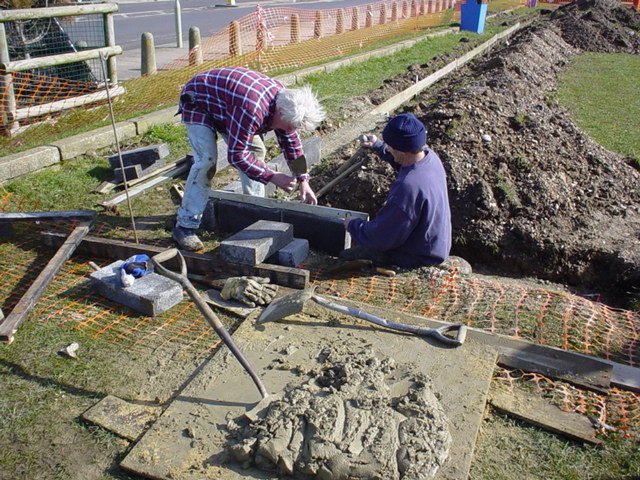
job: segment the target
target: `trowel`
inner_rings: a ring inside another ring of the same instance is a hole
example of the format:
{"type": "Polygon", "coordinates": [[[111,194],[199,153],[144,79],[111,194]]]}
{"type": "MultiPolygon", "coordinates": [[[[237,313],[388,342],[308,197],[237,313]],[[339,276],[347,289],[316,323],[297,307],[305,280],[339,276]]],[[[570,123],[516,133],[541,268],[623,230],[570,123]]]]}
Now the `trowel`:
{"type": "Polygon", "coordinates": [[[467,326],[460,324],[445,325],[436,329],[393,322],[361,310],[336,303],[315,294],[314,288],[308,288],[282,297],[270,303],[261,314],[256,323],[263,323],[280,320],[296,313],[301,313],[306,302],[311,300],[329,309],[367,321],[391,329],[406,332],[414,335],[431,337],[447,345],[457,347],[464,343],[467,331],[467,326]],[[447,333],[455,333],[455,336],[448,336],[447,333]]]}

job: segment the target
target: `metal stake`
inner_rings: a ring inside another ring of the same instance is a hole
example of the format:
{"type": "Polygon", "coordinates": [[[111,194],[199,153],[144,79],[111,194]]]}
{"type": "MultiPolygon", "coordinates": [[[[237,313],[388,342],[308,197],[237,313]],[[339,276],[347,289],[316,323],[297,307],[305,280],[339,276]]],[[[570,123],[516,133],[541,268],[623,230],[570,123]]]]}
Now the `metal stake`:
{"type": "Polygon", "coordinates": [[[108,104],[115,142],[120,167],[123,174],[125,191],[132,227],[136,244],[140,243],[139,242],[138,236],[137,232],[128,188],[126,175],[123,163],[117,132],[115,120],[112,103],[109,90],[109,82],[106,71],[106,61],[108,56],[106,52],[101,52],[100,55],[101,62],[100,62],[102,70],[108,104]]]}

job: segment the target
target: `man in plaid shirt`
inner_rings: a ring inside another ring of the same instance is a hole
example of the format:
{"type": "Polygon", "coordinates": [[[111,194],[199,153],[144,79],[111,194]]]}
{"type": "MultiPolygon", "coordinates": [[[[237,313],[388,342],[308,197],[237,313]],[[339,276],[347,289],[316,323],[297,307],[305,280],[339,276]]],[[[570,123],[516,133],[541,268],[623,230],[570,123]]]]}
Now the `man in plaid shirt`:
{"type": "Polygon", "coordinates": [[[197,74],[184,86],[180,99],[180,111],[194,155],[194,164],[190,169],[182,202],[177,214],[177,221],[172,233],[174,239],[182,249],[193,251],[202,250],[204,246],[196,234],[207,202],[210,186],[217,169],[217,132],[222,135],[228,145],[228,163],[239,170],[244,193],[257,196],[265,196],[264,185],[270,182],[290,193],[298,184],[301,202],[317,204],[317,199],[308,182],[309,176],[298,129],[314,130],[325,117],[325,112],[309,87],[294,89],[285,88],[283,84],[260,73],[239,67],[214,69],[197,74]],[[276,138],[293,175],[273,171],[265,165],[266,150],[262,136],[270,130],[274,131],[276,138]]]}

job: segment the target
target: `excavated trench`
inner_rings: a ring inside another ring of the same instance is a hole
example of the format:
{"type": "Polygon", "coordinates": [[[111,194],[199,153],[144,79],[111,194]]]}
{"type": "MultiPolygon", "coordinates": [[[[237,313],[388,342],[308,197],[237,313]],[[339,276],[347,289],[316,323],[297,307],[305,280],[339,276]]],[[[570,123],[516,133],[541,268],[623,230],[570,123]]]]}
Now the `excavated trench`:
{"type": "MultiPolygon", "coordinates": [[[[575,56],[583,52],[640,53],[640,13],[613,0],[581,0],[552,12],[544,11],[535,21],[515,34],[509,41],[429,89],[400,111],[412,112],[427,125],[429,145],[439,153],[447,170],[454,236],[453,254],[466,258],[478,273],[535,278],[566,284],[579,293],[601,293],[611,305],[626,306],[640,295],[640,176],[637,161],[606,150],[580,130],[568,113],[552,99],[560,76],[575,56]]],[[[364,166],[324,196],[323,205],[364,211],[373,216],[382,205],[394,176],[392,170],[373,158],[366,158],[364,166]]],[[[411,65],[405,75],[387,81],[383,87],[364,98],[353,100],[350,109],[378,104],[431,73],[432,65],[411,65]]],[[[331,167],[316,175],[314,187],[325,185],[334,175],[331,167]]],[[[335,163],[336,167],[355,150],[350,146],[335,163]]]]}

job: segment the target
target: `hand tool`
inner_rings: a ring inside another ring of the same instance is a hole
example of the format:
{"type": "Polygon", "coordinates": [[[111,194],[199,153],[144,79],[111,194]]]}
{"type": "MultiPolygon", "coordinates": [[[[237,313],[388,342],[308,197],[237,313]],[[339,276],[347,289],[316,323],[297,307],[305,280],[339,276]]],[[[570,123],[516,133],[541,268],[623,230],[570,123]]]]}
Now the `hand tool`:
{"type": "Polygon", "coordinates": [[[385,276],[392,277],[396,275],[395,271],[391,269],[376,266],[372,260],[366,259],[358,259],[354,260],[350,260],[336,266],[332,267],[327,270],[327,274],[332,274],[359,270],[372,272],[378,274],[385,276]]]}
{"type": "Polygon", "coordinates": [[[199,310],[204,316],[206,320],[215,331],[250,376],[261,394],[262,398],[268,397],[268,393],[260,378],[239,349],[217,316],[202,298],[197,290],[191,283],[187,275],[186,263],[183,256],[176,248],[172,248],[159,253],[152,257],[151,259],[155,267],[156,272],[177,282],[185,289],[199,310]],[[161,263],[172,259],[178,257],[180,268],[180,273],[174,272],[163,266],[161,263]]]}
{"type": "Polygon", "coordinates": [[[421,336],[429,336],[449,346],[459,346],[464,343],[467,331],[467,326],[460,324],[445,325],[437,329],[397,323],[376,316],[361,310],[336,303],[315,294],[313,288],[309,288],[279,298],[266,307],[256,322],[263,323],[279,320],[293,314],[300,313],[308,300],[312,300],[326,308],[370,322],[388,328],[421,336]],[[446,336],[445,334],[455,332],[455,337],[446,336]]]}

